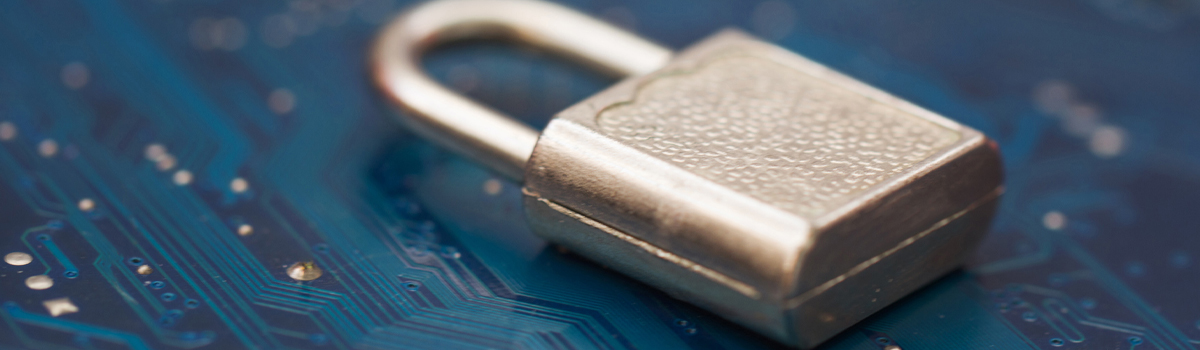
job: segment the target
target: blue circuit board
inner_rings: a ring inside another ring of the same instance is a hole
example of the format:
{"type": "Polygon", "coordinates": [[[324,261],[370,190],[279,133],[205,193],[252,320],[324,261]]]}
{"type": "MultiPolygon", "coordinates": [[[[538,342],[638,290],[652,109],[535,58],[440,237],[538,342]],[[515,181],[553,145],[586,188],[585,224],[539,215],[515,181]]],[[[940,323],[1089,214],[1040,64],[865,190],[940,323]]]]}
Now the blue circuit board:
{"type": "MultiPolygon", "coordinates": [[[[409,4],[390,0],[267,1],[205,0],[43,0],[0,2],[0,255],[0,348],[79,349],[389,348],[742,349],[782,347],[777,343],[533,237],[524,221],[518,187],[405,131],[368,80],[365,53],[378,27],[409,4]]],[[[680,49],[728,25],[741,28],[984,132],[999,142],[1004,156],[1008,188],[989,236],[969,265],[826,342],[825,349],[1193,349],[1200,346],[1200,117],[1200,3],[1189,0],[841,0],[837,1],[577,0],[567,5],[624,26],[666,45],[680,49]]],[[[550,115],[612,83],[611,79],[527,49],[479,43],[451,46],[428,56],[427,69],[451,87],[539,127],[550,115]]]]}

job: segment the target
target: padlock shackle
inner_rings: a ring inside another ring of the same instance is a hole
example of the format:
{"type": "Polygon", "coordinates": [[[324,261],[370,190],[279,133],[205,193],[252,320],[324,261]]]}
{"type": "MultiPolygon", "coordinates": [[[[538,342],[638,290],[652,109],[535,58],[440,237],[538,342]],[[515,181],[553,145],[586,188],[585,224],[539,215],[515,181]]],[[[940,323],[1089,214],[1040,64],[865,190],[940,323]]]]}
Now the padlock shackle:
{"type": "Polygon", "coordinates": [[[526,164],[538,139],[539,132],[505,115],[455,93],[430,78],[419,66],[420,59],[427,50],[437,45],[464,39],[506,39],[550,50],[584,62],[604,71],[624,76],[646,74],[664,65],[672,55],[672,51],[619,28],[556,4],[529,0],[440,0],[421,4],[400,15],[385,27],[374,43],[370,64],[374,81],[394,103],[409,111],[400,117],[411,128],[423,136],[478,162],[515,181],[522,181],[526,164]]]}

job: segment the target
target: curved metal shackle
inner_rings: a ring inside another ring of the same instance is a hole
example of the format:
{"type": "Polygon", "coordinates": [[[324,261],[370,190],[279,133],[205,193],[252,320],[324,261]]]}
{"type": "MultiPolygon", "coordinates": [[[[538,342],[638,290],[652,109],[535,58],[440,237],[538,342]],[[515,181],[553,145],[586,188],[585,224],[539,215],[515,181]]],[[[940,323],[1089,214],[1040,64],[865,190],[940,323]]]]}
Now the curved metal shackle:
{"type": "Polygon", "coordinates": [[[525,167],[540,134],[522,123],[464,97],[440,85],[424,73],[419,64],[420,58],[428,49],[447,42],[468,39],[508,39],[547,49],[584,62],[608,72],[626,76],[647,74],[663,66],[673,54],[670,50],[614,26],[559,5],[535,0],[440,0],[421,4],[407,11],[388,24],[377,38],[371,53],[373,79],[392,101],[410,112],[402,118],[411,129],[443,146],[481,163],[511,179],[520,182],[523,178],[525,167]]]}

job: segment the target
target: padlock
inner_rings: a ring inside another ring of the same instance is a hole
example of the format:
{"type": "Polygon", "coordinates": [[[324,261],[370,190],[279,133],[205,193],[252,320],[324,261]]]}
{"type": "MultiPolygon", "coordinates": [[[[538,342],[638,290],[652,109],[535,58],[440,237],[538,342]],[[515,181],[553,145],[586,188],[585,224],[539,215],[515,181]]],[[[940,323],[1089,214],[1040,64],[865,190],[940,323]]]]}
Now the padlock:
{"type": "Polygon", "coordinates": [[[786,50],[734,30],[724,30],[674,55],[671,51],[559,5],[527,0],[441,0],[420,5],[402,14],[384,29],[371,53],[374,79],[387,96],[406,110],[401,119],[420,134],[523,184],[525,210],[532,229],[541,237],[786,344],[804,348],[814,346],[960,266],[985,234],[1003,187],[1000,157],[995,144],[982,134],[786,50]],[[422,73],[417,61],[426,49],[449,40],[503,38],[539,46],[628,77],[613,86],[558,113],[541,133],[441,87],[422,73]]]}

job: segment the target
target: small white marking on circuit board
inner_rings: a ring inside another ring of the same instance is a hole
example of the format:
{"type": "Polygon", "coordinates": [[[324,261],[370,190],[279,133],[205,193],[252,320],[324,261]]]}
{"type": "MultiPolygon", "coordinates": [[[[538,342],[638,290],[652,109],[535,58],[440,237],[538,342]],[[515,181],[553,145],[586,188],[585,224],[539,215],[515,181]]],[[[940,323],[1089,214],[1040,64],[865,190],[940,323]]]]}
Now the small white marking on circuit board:
{"type": "Polygon", "coordinates": [[[230,189],[235,193],[243,193],[247,191],[249,187],[248,182],[244,179],[239,177],[233,179],[230,183],[230,189]]]}
{"type": "Polygon", "coordinates": [[[156,162],[168,153],[166,149],[162,144],[154,143],[147,145],[144,151],[144,155],[147,160],[154,161],[156,162]]]}
{"type": "Polygon", "coordinates": [[[1098,128],[1092,133],[1089,139],[1089,149],[1096,155],[1102,158],[1108,158],[1116,156],[1122,153],[1125,147],[1126,134],[1124,130],[1119,127],[1106,125],[1098,128]]]}
{"type": "Polygon", "coordinates": [[[52,299],[44,301],[43,304],[49,312],[51,316],[56,317],[62,315],[74,313],[79,311],[78,307],[67,297],[52,299]]]}
{"type": "Polygon", "coordinates": [[[49,276],[45,275],[36,275],[28,278],[25,281],[26,286],[31,289],[36,290],[44,290],[49,288],[53,286],[54,282],[49,276]]]}
{"type": "Polygon", "coordinates": [[[10,122],[6,121],[4,122],[0,122],[0,141],[9,141],[13,139],[17,136],[18,131],[15,125],[10,122]]]}
{"type": "Polygon", "coordinates": [[[166,171],[175,167],[177,163],[176,158],[168,152],[167,148],[161,144],[157,143],[152,143],[147,146],[144,152],[145,158],[155,163],[156,168],[161,171],[166,171]]]}
{"type": "Polygon", "coordinates": [[[33,259],[31,255],[27,253],[23,252],[12,252],[4,256],[4,261],[9,264],[15,266],[22,266],[31,263],[33,259]]]}
{"type": "Polygon", "coordinates": [[[193,174],[189,171],[185,169],[177,171],[173,176],[172,180],[176,185],[183,186],[190,184],[193,179],[193,174]]]}
{"type": "Polygon", "coordinates": [[[242,224],[238,226],[237,231],[238,235],[243,236],[247,236],[251,235],[254,231],[252,226],[248,224],[242,224]]]}
{"type": "Polygon", "coordinates": [[[1057,231],[1064,228],[1067,222],[1066,216],[1062,213],[1058,211],[1050,211],[1045,214],[1042,219],[1043,225],[1048,229],[1057,231]]]}
{"type": "Polygon", "coordinates": [[[166,154],[156,162],[156,168],[161,171],[166,171],[171,169],[175,167],[176,163],[176,158],[172,155],[166,154]]]}
{"type": "Polygon", "coordinates": [[[1088,148],[1095,156],[1102,158],[1109,158],[1117,156],[1124,152],[1128,143],[1126,131],[1121,127],[1109,124],[1104,122],[1103,111],[1100,107],[1079,98],[1075,88],[1065,81],[1051,79],[1039,83],[1033,90],[1032,98],[1037,108],[1049,116],[1060,119],[1062,129],[1069,135],[1086,140],[1088,148]]]}
{"type": "Polygon", "coordinates": [[[84,212],[90,212],[94,210],[96,205],[92,199],[88,198],[84,198],[79,201],[77,205],[80,210],[84,212]]]}
{"type": "Polygon", "coordinates": [[[45,139],[38,144],[38,153],[42,156],[47,158],[52,157],[58,152],[58,144],[55,140],[51,139],[45,139]]]}

